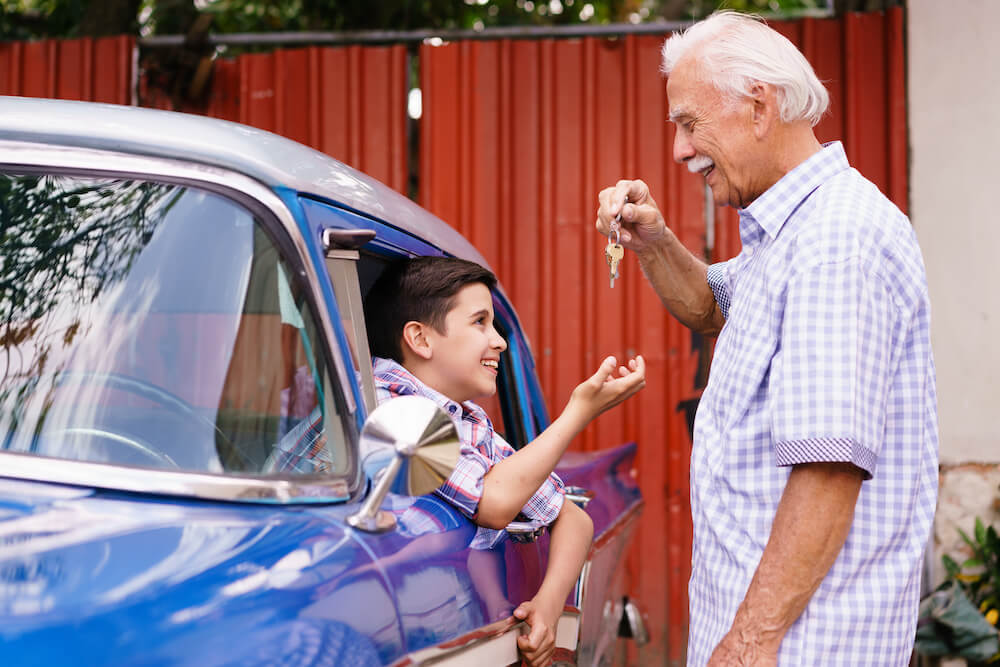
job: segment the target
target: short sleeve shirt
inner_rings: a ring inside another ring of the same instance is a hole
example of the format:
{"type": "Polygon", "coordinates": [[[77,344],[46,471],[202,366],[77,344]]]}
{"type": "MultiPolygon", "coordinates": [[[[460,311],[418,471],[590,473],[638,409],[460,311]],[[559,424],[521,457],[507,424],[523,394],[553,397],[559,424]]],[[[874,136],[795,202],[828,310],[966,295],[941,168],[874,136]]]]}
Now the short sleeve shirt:
{"type": "MultiPolygon", "coordinates": [[[[475,520],[483,490],[483,480],[491,468],[505,458],[513,454],[514,450],[494,429],[491,421],[483,409],[471,401],[460,403],[453,401],[422,382],[398,363],[390,359],[374,358],[375,392],[380,403],[395,396],[418,395],[432,400],[449,414],[456,426],[461,442],[461,452],[457,466],[449,478],[435,493],[449,501],[471,519],[475,520]]],[[[551,524],[561,512],[565,491],[564,484],[555,473],[551,473],[522,509],[517,520],[527,522],[536,527],[551,524]]],[[[471,548],[489,548],[499,545],[507,536],[507,532],[479,526],[472,543],[471,548]]]]}
{"type": "Polygon", "coordinates": [[[938,460],[935,378],[930,339],[930,306],[922,257],[910,222],[875,186],[850,167],[840,143],[830,144],[795,168],[740,213],[741,254],[709,268],[708,281],[727,320],[717,341],[709,379],[696,415],[691,465],[691,498],[694,529],[688,665],[703,665],[729,628],[762,555],[792,465],[813,462],[851,462],[866,475],[847,542],[823,582],[782,642],[778,665],[883,666],[909,664],[918,609],[921,565],[936,503],[938,460]]]}

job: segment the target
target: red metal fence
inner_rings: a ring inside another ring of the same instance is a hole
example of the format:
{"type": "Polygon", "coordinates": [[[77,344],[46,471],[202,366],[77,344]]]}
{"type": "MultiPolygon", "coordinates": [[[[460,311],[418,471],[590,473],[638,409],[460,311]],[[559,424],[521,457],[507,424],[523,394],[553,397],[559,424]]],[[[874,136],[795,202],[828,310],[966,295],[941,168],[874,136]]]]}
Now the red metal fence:
{"type": "MultiPolygon", "coordinates": [[[[591,38],[452,42],[418,49],[423,98],[418,177],[420,203],[457,228],[477,245],[504,282],[531,340],[551,414],[561,410],[572,388],[594,370],[602,356],[643,354],[648,363],[648,387],[635,399],[596,420],[573,447],[585,451],[633,439],[639,442],[638,474],[647,507],[626,569],[633,594],[646,605],[653,642],[640,651],[630,649],[629,663],[682,664],[686,640],[686,584],[690,568],[689,425],[706,377],[711,348],[668,317],[631,256],[626,258],[614,290],[609,289],[602,239],[593,230],[599,190],[621,178],[644,178],[684,244],[715,260],[738,253],[739,239],[733,210],[708,210],[701,180],[673,163],[664,82],[658,72],[661,36],[628,36],[615,39],[591,38]]],[[[409,153],[406,107],[408,59],[405,46],[285,49],[216,63],[207,113],[275,131],[324,151],[407,193],[409,153]]],[[[807,19],[773,24],[803,50],[831,91],[832,111],[817,128],[821,140],[842,139],[853,164],[907,211],[907,144],[902,8],[885,13],[851,14],[839,19],[807,19]]],[[[130,103],[133,43],[129,38],[0,44],[0,93],[130,103]]],[[[169,107],[167,98],[141,87],[141,104],[169,107]]]]}

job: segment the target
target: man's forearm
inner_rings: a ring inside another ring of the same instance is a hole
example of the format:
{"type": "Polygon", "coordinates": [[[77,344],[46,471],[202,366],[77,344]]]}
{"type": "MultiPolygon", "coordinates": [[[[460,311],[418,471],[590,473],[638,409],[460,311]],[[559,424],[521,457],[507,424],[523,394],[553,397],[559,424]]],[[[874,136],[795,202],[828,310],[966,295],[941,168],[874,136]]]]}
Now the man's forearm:
{"type": "Polygon", "coordinates": [[[717,648],[710,665],[746,664],[774,664],[780,644],[787,631],[799,617],[839,554],[849,533],[862,481],[862,471],[848,463],[816,463],[796,466],[791,472],[776,513],[770,536],[757,569],[729,632],[717,648]]]}
{"type": "Polygon", "coordinates": [[[725,323],[713,293],[707,282],[707,265],[691,253],[676,237],[671,231],[666,236],[654,245],[647,246],[638,253],[640,264],[647,278],[668,311],[684,325],[705,335],[716,336],[725,323]]]}

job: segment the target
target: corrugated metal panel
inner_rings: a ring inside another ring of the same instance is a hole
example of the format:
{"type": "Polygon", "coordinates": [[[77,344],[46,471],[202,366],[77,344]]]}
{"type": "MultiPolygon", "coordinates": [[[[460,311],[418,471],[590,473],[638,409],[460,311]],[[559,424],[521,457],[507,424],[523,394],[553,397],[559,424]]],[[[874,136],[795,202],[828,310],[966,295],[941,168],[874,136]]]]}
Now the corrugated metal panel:
{"type": "MultiPolygon", "coordinates": [[[[387,47],[353,47],[286,49],[219,60],[213,64],[212,82],[205,106],[181,105],[179,110],[232,120],[277,133],[318,149],[375,177],[404,194],[408,194],[407,87],[407,47],[400,45],[387,47]]],[[[167,95],[147,82],[143,86],[141,104],[161,108],[176,108],[167,95]]]]}
{"type": "Polygon", "coordinates": [[[8,42],[0,44],[0,94],[129,104],[131,96],[133,38],[124,36],[97,39],[53,40],[30,42],[8,42]]]}
{"type": "MultiPolygon", "coordinates": [[[[602,239],[593,233],[597,191],[621,178],[644,178],[685,246],[718,260],[736,255],[740,245],[734,210],[714,209],[714,249],[706,249],[706,195],[700,180],[673,164],[664,82],[658,72],[661,37],[632,36],[613,40],[594,38],[528,41],[460,42],[420,48],[424,116],[421,124],[420,203],[456,227],[479,247],[504,282],[532,341],[550,412],[559,412],[574,386],[590,374],[604,355],[644,354],[648,364],[648,387],[636,399],[596,420],[572,447],[585,451],[628,440],[639,441],[638,475],[647,505],[627,567],[632,590],[649,611],[654,641],[628,660],[645,664],[683,663],[687,620],[686,587],[690,569],[689,423],[704,383],[711,347],[671,320],[644,279],[634,257],[627,256],[613,291],[608,286],[602,239]]],[[[842,139],[852,162],[906,210],[905,95],[903,90],[902,9],[888,13],[776,23],[776,27],[805,52],[832,94],[831,112],[816,129],[821,140],[842,139]]]]}

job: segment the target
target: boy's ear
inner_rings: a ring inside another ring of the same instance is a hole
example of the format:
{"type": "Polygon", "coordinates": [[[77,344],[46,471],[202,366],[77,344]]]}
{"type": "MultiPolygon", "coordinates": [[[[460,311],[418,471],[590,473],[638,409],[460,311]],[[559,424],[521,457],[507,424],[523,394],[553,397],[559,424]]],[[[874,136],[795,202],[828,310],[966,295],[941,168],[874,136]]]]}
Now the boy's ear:
{"type": "Polygon", "coordinates": [[[427,334],[427,325],[416,321],[409,321],[404,325],[402,333],[402,338],[404,350],[404,354],[408,351],[424,360],[429,360],[432,355],[432,347],[431,342],[427,334]]]}

